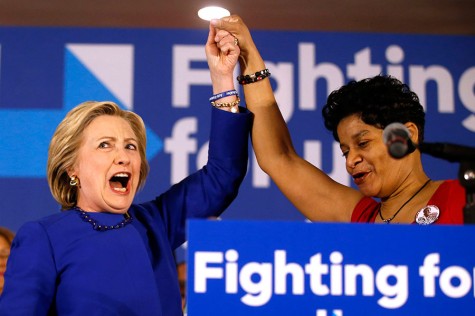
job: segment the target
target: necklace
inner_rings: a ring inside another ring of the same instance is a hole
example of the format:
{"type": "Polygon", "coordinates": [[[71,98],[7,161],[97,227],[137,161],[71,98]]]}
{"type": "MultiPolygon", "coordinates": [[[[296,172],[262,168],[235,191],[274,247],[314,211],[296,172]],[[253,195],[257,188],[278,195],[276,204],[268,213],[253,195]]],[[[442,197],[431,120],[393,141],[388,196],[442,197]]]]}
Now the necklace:
{"type": "Polygon", "coordinates": [[[428,185],[431,180],[432,179],[428,179],[417,192],[416,192],[399,208],[394,214],[394,215],[387,219],[384,219],[382,215],[381,208],[381,203],[379,207],[378,213],[382,221],[387,224],[391,224],[390,223],[397,215],[403,208],[406,204],[407,204],[428,185]]]}
{"type": "Polygon", "coordinates": [[[124,219],[120,222],[114,225],[104,225],[97,222],[96,220],[89,216],[87,212],[76,206],[74,209],[78,213],[82,220],[91,224],[94,230],[99,231],[104,231],[122,228],[123,227],[132,222],[133,218],[126,212],[124,215],[124,219]]]}

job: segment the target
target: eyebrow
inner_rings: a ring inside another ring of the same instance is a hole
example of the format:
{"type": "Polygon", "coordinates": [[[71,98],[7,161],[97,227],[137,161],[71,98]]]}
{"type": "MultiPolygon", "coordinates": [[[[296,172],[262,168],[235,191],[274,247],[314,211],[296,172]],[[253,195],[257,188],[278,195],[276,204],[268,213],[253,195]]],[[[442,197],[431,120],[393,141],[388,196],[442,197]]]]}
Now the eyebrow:
{"type": "Polygon", "coordinates": [[[358,133],[357,133],[350,138],[354,139],[357,139],[362,137],[369,133],[369,130],[364,130],[362,131],[358,133]]]}
{"type": "MultiPolygon", "coordinates": [[[[354,140],[358,139],[364,136],[369,133],[369,130],[363,130],[351,136],[351,139],[354,140]]],[[[345,146],[348,146],[344,144],[343,145],[340,141],[340,148],[341,148],[345,146]]]]}
{"type": "MultiPolygon", "coordinates": [[[[117,139],[116,137],[110,136],[102,136],[98,138],[97,141],[106,140],[112,140],[116,141],[117,139]]],[[[128,137],[130,138],[125,138],[125,142],[132,141],[133,141],[137,143],[138,143],[138,140],[137,139],[133,137],[128,137]]]]}

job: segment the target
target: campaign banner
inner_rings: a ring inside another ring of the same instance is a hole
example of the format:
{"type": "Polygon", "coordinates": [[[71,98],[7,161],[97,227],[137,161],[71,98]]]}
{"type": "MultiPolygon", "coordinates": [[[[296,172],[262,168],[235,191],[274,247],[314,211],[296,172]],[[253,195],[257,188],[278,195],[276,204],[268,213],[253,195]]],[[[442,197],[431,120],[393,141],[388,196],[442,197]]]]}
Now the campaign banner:
{"type": "Polygon", "coordinates": [[[190,220],[188,224],[188,252],[187,315],[227,316],[306,315],[318,316],[417,315],[473,315],[475,308],[475,254],[472,250],[475,242],[475,226],[443,226],[351,224],[311,223],[292,221],[234,221],[190,220]]]}
{"type": "MultiPolygon", "coordinates": [[[[24,222],[61,211],[52,197],[46,181],[46,165],[49,142],[58,123],[72,107],[86,100],[110,100],[141,115],[147,127],[148,146],[147,153],[151,171],[144,189],[136,196],[136,202],[150,200],[206,163],[209,134],[211,83],[204,50],[209,26],[204,22],[203,29],[63,28],[35,27],[0,27],[0,224],[16,231],[24,222]]],[[[475,145],[475,36],[450,36],[356,33],[265,31],[250,30],[271,74],[270,79],[283,115],[288,124],[296,150],[303,157],[342,184],[353,185],[351,177],[347,174],[340,148],[323,125],[321,110],[329,93],[347,82],[381,74],[390,74],[406,82],[419,96],[427,114],[425,136],[426,142],[443,142],[471,146],[475,145]]],[[[248,171],[236,199],[223,215],[223,219],[305,220],[261,169],[250,150],[248,171]]],[[[424,155],[424,169],[433,180],[457,178],[459,164],[424,155]]],[[[241,97],[243,89],[236,83],[241,97]]]]}

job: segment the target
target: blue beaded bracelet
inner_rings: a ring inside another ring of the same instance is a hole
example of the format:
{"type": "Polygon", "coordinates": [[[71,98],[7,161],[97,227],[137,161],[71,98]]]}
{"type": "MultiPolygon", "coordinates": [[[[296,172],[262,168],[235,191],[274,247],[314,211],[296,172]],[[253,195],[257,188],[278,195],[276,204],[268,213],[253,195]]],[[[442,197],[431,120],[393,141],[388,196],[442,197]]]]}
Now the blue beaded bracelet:
{"type": "Polygon", "coordinates": [[[209,101],[212,102],[228,96],[238,95],[238,92],[235,90],[230,90],[228,91],[222,92],[214,95],[211,97],[210,97],[209,101]]]}

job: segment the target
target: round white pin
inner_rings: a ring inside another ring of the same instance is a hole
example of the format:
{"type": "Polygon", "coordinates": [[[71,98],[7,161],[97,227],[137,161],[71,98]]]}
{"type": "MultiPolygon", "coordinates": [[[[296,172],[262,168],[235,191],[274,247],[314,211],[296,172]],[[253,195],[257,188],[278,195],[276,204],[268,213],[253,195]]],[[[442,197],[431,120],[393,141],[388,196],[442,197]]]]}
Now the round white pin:
{"type": "Polygon", "coordinates": [[[439,218],[440,212],[439,208],[437,206],[433,205],[428,205],[417,212],[415,219],[416,223],[420,224],[421,225],[428,225],[434,223],[439,218]]]}

